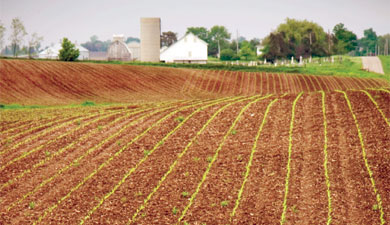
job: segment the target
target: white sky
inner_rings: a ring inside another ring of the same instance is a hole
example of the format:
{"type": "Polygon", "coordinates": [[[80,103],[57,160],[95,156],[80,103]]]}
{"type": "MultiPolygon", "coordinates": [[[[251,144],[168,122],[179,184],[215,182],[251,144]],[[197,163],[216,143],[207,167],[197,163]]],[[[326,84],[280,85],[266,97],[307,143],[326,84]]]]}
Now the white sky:
{"type": "Polygon", "coordinates": [[[359,37],[363,36],[363,30],[372,27],[379,36],[390,32],[390,0],[296,0],[243,0],[239,1],[219,0],[141,0],[135,1],[113,0],[0,0],[0,21],[6,26],[7,30],[5,41],[9,44],[8,37],[12,18],[19,17],[23,22],[29,35],[35,32],[44,37],[43,46],[58,42],[62,37],[67,37],[74,42],[83,43],[95,34],[102,40],[111,39],[112,34],[123,34],[127,36],[140,37],[140,17],[161,17],[162,25],[162,31],[172,31],[178,33],[180,38],[185,32],[187,27],[194,26],[202,26],[210,28],[214,25],[225,25],[235,38],[237,29],[240,35],[248,39],[257,38],[263,38],[273,30],[288,17],[298,19],[306,19],[320,24],[325,30],[332,29],[338,23],[344,23],[346,27],[356,33],[359,37]]]}

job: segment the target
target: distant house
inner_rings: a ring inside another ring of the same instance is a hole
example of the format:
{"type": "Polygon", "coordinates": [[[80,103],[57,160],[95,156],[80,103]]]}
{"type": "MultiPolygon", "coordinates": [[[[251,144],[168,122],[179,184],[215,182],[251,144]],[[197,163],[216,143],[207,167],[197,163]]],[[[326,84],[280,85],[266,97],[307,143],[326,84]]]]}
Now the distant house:
{"type": "Polygon", "coordinates": [[[127,45],[131,52],[133,57],[133,60],[140,60],[140,50],[141,44],[139,42],[133,41],[127,44],[127,45]]]}
{"type": "MultiPolygon", "coordinates": [[[[59,43],[46,49],[42,51],[38,54],[38,58],[57,59],[59,59],[59,52],[62,48],[62,45],[59,43]]],[[[89,51],[85,48],[79,45],[74,46],[79,50],[79,57],[76,59],[81,60],[88,60],[89,58],[89,51]]]]}
{"type": "Polygon", "coordinates": [[[262,49],[265,47],[261,45],[257,45],[256,48],[256,55],[259,56],[262,54],[262,49]]]}
{"type": "Polygon", "coordinates": [[[124,35],[113,35],[113,40],[108,48],[107,52],[107,56],[108,60],[123,61],[130,61],[133,59],[133,55],[132,53],[125,42],[124,41],[124,35]]]}
{"type": "Polygon", "coordinates": [[[208,55],[207,49],[209,45],[204,41],[193,34],[189,33],[183,37],[169,47],[163,47],[160,51],[160,60],[166,62],[173,63],[171,62],[180,63],[207,63],[208,55]]]}

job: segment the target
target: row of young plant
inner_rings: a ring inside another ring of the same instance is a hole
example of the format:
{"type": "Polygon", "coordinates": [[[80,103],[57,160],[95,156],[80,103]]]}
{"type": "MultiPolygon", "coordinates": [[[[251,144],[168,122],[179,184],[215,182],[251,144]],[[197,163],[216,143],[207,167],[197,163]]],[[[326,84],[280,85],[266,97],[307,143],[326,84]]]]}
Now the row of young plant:
{"type": "MultiPolygon", "coordinates": [[[[87,176],[86,176],[65,195],[54,204],[50,207],[46,209],[42,215],[38,217],[38,219],[33,223],[36,224],[41,221],[50,213],[56,208],[65,200],[71,196],[73,192],[77,191],[81,187],[89,180],[108,165],[115,159],[117,158],[135,142],[139,139],[144,136],[152,129],[157,126],[161,123],[179,112],[201,105],[207,104],[207,102],[218,102],[222,100],[213,100],[211,101],[200,101],[196,103],[189,104],[189,105],[175,109],[154,123],[141,133],[139,134],[129,142],[123,146],[120,150],[113,154],[110,158],[106,160],[87,176]]],[[[131,122],[120,130],[120,131],[109,137],[108,139],[111,139],[121,133],[127,128],[136,123],[131,122]]],[[[71,167],[73,164],[78,162],[93,150],[90,149],[82,156],[66,167],[71,167]]],[[[95,149],[100,146],[104,143],[108,141],[107,138],[105,141],[101,142],[98,146],[95,146],[91,149],[95,149]]],[[[159,113],[164,111],[168,109],[159,109],[153,113],[159,113]]],[[[137,119],[137,122],[142,119],[144,119],[147,115],[144,116],[144,117],[137,119]]],[[[145,153],[146,156],[150,154],[150,152],[145,153]]]]}
{"type": "MultiPolygon", "coordinates": [[[[191,118],[202,111],[203,111],[208,108],[221,104],[228,102],[236,101],[241,97],[236,97],[232,98],[227,98],[215,101],[210,103],[211,104],[204,105],[195,110],[190,114],[186,117],[180,119],[180,123],[173,129],[165,135],[162,139],[158,141],[150,151],[140,160],[138,162],[135,166],[128,170],[127,172],[122,178],[114,187],[111,191],[107,193],[95,207],[91,210],[88,213],[83,219],[81,222],[81,224],[85,222],[104,202],[107,199],[116,192],[116,191],[137,169],[138,168],[146,161],[151,154],[152,154],[165,143],[170,136],[171,136],[191,118]]],[[[153,194],[149,194],[151,198],[153,194]]]]}
{"type": "MultiPolygon", "coordinates": [[[[28,197],[34,194],[43,187],[56,178],[71,168],[75,166],[80,164],[80,161],[108,142],[121,134],[126,129],[133,126],[141,121],[146,118],[151,117],[154,115],[170,109],[174,107],[169,105],[168,106],[158,107],[152,108],[152,112],[147,112],[132,121],[128,123],[117,131],[112,134],[108,137],[101,141],[97,144],[83,152],[83,154],[64,167],[60,169],[53,175],[47,178],[34,188],[33,190],[23,194],[23,196],[16,200],[7,207],[7,211],[10,211],[14,207],[23,201],[28,197]]],[[[76,142],[60,150],[61,152],[66,150],[73,146],[76,142]]],[[[85,136],[85,140],[88,140],[89,135],[85,136]]],[[[126,118],[122,118],[119,120],[126,120],[127,116],[126,118]]],[[[145,109],[145,111],[147,110],[149,109],[145,109]]]]}
{"type": "Polygon", "coordinates": [[[367,153],[365,145],[364,140],[360,127],[359,123],[355,114],[351,103],[346,92],[344,91],[336,91],[344,95],[344,97],[354,121],[359,139],[362,155],[366,169],[370,179],[371,185],[371,186],[376,197],[377,207],[379,208],[381,225],[385,224],[386,222],[384,218],[384,211],[383,209],[381,196],[377,189],[372,170],[370,167],[367,157],[367,153]]]}
{"type": "MultiPolygon", "coordinates": [[[[78,143],[88,140],[91,136],[95,135],[105,128],[110,127],[115,124],[129,117],[139,113],[142,113],[151,109],[145,108],[147,109],[133,110],[122,110],[118,112],[112,112],[106,113],[88,122],[76,127],[61,135],[56,138],[50,140],[50,141],[39,146],[30,151],[30,155],[34,151],[38,151],[50,144],[77,131],[85,128],[91,126],[93,127],[98,124],[102,121],[111,117],[115,117],[119,115],[119,117],[108,123],[104,125],[99,126],[95,129],[85,133],[82,136],[78,137],[71,142],[55,151],[44,151],[45,158],[36,163],[30,168],[25,169],[14,177],[8,180],[6,183],[2,184],[0,190],[8,186],[13,183],[27,174],[32,172],[33,170],[43,166],[55,157],[60,155],[70,149],[78,143]],[[124,113],[124,115],[120,115],[124,113]]],[[[27,156],[25,153],[13,160],[15,162],[27,156]]]]}
{"type": "MultiPolygon", "coordinates": [[[[112,113],[99,114],[99,113],[91,115],[92,116],[85,117],[81,120],[85,121],[89,121],[81,124],[80,119],[76,122],[78,126],[74,127],[70,129],[65,132],[55,136],[55,138],[50,139],[50,140],[39,145],[31,149],[32,150],[25,151],[18,156],[14,158],[3,164],[0,168],[0,172],[4,170],[7,167],[18,161],[19,161],[36,152],[41,150],[51,144],[54,143],[63,138],[65,138],[77,131],[96,122],[97,121],[101,120],[103,118],[107,118],[117,113],[115,111],[114,113],[110,112],[112,113]]],[[[59,129],[63,127],[67,127],[69,125],[73,124],[74,121],[69,121],[69,122],[55,126],[51,130],[59,129]]],[[[33,141],[40,138],[39,134],[37,138],[32,138],[31,141],[33,141]]],[[[49,153],[47,150],[46,155],[50,155],[50,151],[49,153]]],[[[126,110],[122,111],[125,112],[126,110]]]]}
{"type": "Polygon", "coordinates": [[[68,126],[72,124],[80,124],[82,120],[84,120],[92,118],[97,116],[101,113],[94,113],[93,115],[85,116],[77,115],[70,118],[66,118],[64,119],[62,118],[47,124],[39,125],[31,128],[22,132],[9,137],[8,139],[8,143],[13,143],[11,142],[15,139],[19,139],[26,135],[30,133],[33,133],[30,136],[15,144],[11,147],[7,146],[0,152],[0,155],[6,154],[5,153],[16,149],[20,146],[25,144],[34,142],[34,141],[46,136],[52,132],[60,129],[64,127],[68,126]]]}

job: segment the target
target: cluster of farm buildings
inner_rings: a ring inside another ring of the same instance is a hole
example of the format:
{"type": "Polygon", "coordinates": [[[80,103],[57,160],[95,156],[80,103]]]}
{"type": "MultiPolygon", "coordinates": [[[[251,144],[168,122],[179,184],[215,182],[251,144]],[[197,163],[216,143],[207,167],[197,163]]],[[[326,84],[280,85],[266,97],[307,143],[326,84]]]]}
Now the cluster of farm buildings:
{"type": "MultiPolygon", "coordinates": [[[[207,52],[208,44],[197,36],[191,33],[186,34],[181,38],[170,46],[168,47],[164,46],[160,49],[161,37],[161,22],[160,18],[141,18],[141,28],[140,43],[134,41],[126,44],[124,35],[113,35],[113,38],[107,52],[90,52],[85,48],[79,45],[76,46],[80,53],[78,60],[98,60],[121,61],[132,61],[155,62],[182,63],[206,63],[208,56],[207,52]]],[[[46,58],[57,59],[61,48],[61,44],[57,44],[39,53],[39,58],[46,58]]]]}

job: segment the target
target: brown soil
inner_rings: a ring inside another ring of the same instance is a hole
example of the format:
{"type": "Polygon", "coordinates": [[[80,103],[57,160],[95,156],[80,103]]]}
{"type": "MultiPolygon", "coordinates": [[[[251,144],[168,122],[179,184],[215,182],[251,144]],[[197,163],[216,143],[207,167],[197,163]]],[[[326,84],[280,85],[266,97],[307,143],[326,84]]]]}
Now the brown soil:
{"type": "Polygon", "coordinates": [[[30,224],[44,215],[40,224],[77,224],[96,206],[96,211],[86,220],[86,224],[126,224],[148,196],[152,194],[144,209],[139,212],[133,224],[171,224],[176,223],[202,179],[212,157],[235,119],[249,100],[230,105],[214,118],[179,160],[179,155],[216,111],[229,102],[225,101],[196,113],[177,130],[170,134],[183,118],[211,101],[228,97],[276,94],[270,98],[257,102],[246,110],[234,129],[236,133],[228,135],[216,159],[183,219],[190,224],[279,224],[282,214],[287,168],[292,104],[298,93],[304,91],[295,108],[289,187],[285,224],[326,224],[328,217],[328,200],[324,164],[324,125],[320,90],[326,91],[326,99],[328,169],[331,196],[332,224],[380,224],[381,212],[385,221],[390,221],[390,127],[372,101],[360,90],[364,89],[370,93],[386,117],[390,119],[390,92],[369,89],[388,86],[385,80],[327,76],[309,76],[297,74],[276,74],[228,71],[213,71],[136,66],[1,59],[0,64],[0,103],[11,103],[47,105],[63,105],[91,100],[97,102],[120,102],[124,104],[87,107],[54,107],[38,109],[0,110],[0,167],[22,155],[43,146],[44,147],[7,166],[0,171],[0,224],[30,224]],[[271,108],[258,141],[249,174],[235,215],[230,218],[242,184],[255,137],[267,106],[274,98],[280,98],[271,108]],[[382,201],[382,208],[379,207],[365,162],[357,128],[344,96],[334,89],[346,90],[351,103],[358,122],[375,186],[382,201]],[[38,166],[33,166],[47,158],[46,151],[52,154],[71,145],[68,149],[38,166]],[[119,154],[121,148],[148,129],[148,132],[119,154]],[[176,112],[158,125],[152,124],[172,112],[176,112]],[[157,189],[153,191],[171,167],[171,172],[157,189]],[[77,123],[62,125],[71,120],[81,120],[81,129],[77,123]],[[181,107],[200,103],[179,112],[174,111],[181,107]],[[159,142],[154,153],[144,157],[159,142]],[[86,155],[76,164],[70,164],[82,155],[86,155]],[[162,143],[162,139],[168,134],[172,135],[162,143]],[[90,126],[82,125],[96,119],[90,126]],[[123,116],[135,110],[139,113],[123,116]],[[99,205],[103,196],[109,196],[99,205]]]}

